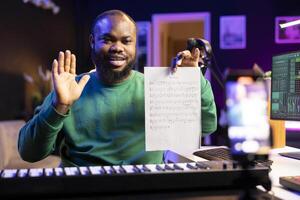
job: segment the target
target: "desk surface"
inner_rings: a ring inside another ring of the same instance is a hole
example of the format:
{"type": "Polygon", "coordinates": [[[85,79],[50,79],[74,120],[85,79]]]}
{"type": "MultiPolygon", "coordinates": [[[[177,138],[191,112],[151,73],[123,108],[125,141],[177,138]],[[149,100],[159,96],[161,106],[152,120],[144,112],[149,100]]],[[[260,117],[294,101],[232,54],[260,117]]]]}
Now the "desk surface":
{"type": "Polygon", "coordinates": [[[282,176],[289,176],[300,175],[300,160],[293,159],[281,156],[277,153],[287,152],[291,152],[300,151],[300,149],[290,147],[286,147],[284,148],[274,149],[271,151],[270,158],[273,162],[272,167],[271,166],[272,170],[270,173],[270,177],[272,182],[272,191],[274,192],[275,196],[281,198],[281,199],[292,200],[300,200],[300,192],[294,192],[290,190],[285,189],[284,187],[279,184],[279,177],[282,176]]]}
{"type": "MultiPolygon", "coordinates": [[[[291,152],[300,151],[300,149],[289,147],[287,146],[283,148],[273,149],[272,150],[269,159],[273,161],[273,163],[271,167],[270,178],[272,182],[272,191],[275,195],[277,197],[281,199],[288,200],[300,200],[300,192],[294,192],[290,190],[285,189],[284,187],[279,184],[279,177],[282,176],[287,176],[300,175],[300,160],[293,159],[281,156],[277,153],[287,152],[291,152]]],[[[189,159],[195,161],[201,161],[206,160],[195,156],[190,152],[187,152],[180,154],[184,156],[184,157],[180,157],[180,156],[176,158],[176,156],[172,155],[172,152],[168,152],[166,156],[171,158],[169,159],[175,162],[185,162],[185,157],[189,159]]],[[[204,147],[200,149],[214,148],[212,147],[204,147]]],[[[264,190],[262,189],[264,188],[260,187],[258,188],[264,190]]]]}

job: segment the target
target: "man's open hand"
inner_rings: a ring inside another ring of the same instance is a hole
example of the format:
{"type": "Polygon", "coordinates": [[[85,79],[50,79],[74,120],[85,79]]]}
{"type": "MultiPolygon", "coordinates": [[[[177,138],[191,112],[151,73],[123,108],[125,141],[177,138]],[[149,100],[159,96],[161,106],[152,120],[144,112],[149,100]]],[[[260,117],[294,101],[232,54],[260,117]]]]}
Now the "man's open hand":
{"type": "Polygon", "coordinates": [[[68,50],[64,52],[59,52],[58,61],[55,58],[52,65],[52,79],[54,87],[55,95],[54,99],[53,104],[59,112],[63,114],[66,113],[69,108],[80,96],[82,92],[90,77],[89,75],[84,75],[78,83],[75,79],[76,75],[76,58],[74,54],[73,54],[68,50]]]}

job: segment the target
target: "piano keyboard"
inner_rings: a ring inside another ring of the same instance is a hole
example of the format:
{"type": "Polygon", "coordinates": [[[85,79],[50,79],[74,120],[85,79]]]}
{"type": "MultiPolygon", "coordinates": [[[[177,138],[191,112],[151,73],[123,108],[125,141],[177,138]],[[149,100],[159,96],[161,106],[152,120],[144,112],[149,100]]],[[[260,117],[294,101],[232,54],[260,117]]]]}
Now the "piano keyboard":
{"type": "MultiPolygon", "coordinates": [[[[90,193],[98,194],[107,193],[115,193],[143,191],[168,190],[200,189],[215,188],[237,188],[241,187],[238,181],[244,171],[237,165],[229,161],[203,161],[203,162],[160,164],[132,165],[108,166],[69,167],[59,168],[16,169],[8,169],[0,170],[0,196],[45,195],[56,195],[60,194],[65,195],[85,194],[90,193]]],[[[249,174],[257,179],[256,185],[260,184],[259,177],[268,177],[268,168],[261,166],[255,166],[249,170],[249,174]]]]}

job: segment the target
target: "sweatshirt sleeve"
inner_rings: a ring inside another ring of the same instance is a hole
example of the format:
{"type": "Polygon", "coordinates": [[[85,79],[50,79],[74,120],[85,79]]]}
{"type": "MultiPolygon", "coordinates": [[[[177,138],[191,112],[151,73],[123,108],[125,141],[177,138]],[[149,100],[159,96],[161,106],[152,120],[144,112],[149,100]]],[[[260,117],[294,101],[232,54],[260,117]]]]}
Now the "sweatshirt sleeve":
{"type": "Polygon", "coordinates": [[[202,132],[203,136],[204,136],[215,131],[217,128],[217,118],[216,107],[212,90],[210,82],[204,78],[204,77],[201,72],[201,110],[202,132]]]}
{"type": "Polygon", "coordinates": [[[68,116],[68,113],[64,115],[59,114],[52,105],[52,100],[54,93],[52,92],[47,96],[42,105],[35,110],[35,114],[33,118],[29,121],[20,129],[18,143],[18,150],[23,160],[30,162],[35,162],[41,160],[51,154],[54,149],[56,139],[59,132],[62,128],[64,119],[68,116]]]}

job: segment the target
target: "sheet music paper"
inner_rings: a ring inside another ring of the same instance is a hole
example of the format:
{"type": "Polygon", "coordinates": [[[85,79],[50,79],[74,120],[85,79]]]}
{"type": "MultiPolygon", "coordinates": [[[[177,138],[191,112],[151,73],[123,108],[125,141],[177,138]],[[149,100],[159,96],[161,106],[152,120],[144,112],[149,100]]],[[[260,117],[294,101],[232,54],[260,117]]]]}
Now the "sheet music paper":
{"type": "Polygon", "coordinates": [[[146,151],[163,150],[171,150],[180,153],[190,152],[200,147],[201,135],[201,101],[200,68],[196,67],[178,67],[176,73],[171,73],[169,67],[144,67],[145,83],[145,107],[146,151]]]}

